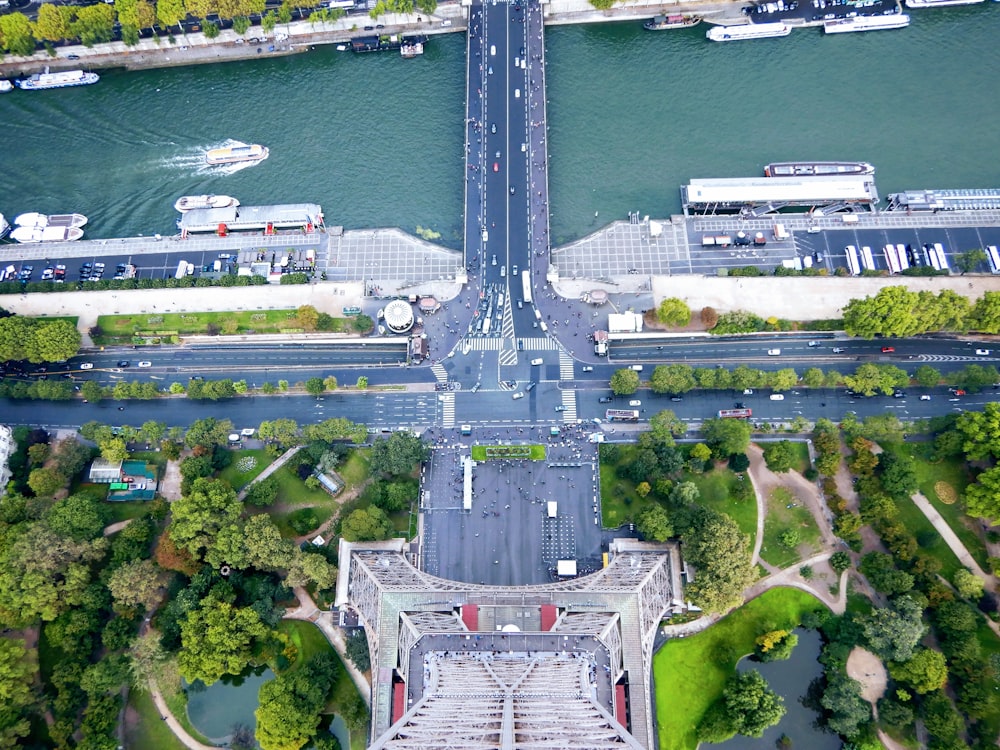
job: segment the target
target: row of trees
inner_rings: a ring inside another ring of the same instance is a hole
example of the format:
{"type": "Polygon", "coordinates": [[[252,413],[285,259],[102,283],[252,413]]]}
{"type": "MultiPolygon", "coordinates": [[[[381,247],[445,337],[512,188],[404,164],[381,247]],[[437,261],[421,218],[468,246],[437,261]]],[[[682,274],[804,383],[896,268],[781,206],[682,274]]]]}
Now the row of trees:
{"type": "Polygon", "coordinates": [[[42,363],[62,361],[74,356],[79,350],[82,337],[71,320],[49,320],[19,316],[0,317],[0,361],[28,361],[32,363],[42,363]]]}
{"type": "Polygon", "coordinates": [[[875,296],[851,300],[844,308],[844,329],[849,335],[870,338],[881,336],[903,337],[938,331],[978,331],[984,333],[1000,333],[1000,292],[985,292],[975,303],[951,290],[943,290],[937,294],[927,291],[914,292],[903,286],[883,287],[875,296]]]}
{"type": "MultiPolygon", "coordinates": [[[[864,396],[872,396],[878,393],[890,395],[896,390],[912,384],[928,388],[946,383],[975,393],[999,381],[1000,374],[995,366],[972,364],[946,375],[928,365],[922,365],[915,370],[912,377],[904,370],[894,365],[870,363],[860,364],[852,374],[845,375],[835,371],[824,371],[819,368],[809,368],[800,375],[792,368],[768,371],[741,365],[731,370],[723,368],[696,368],[686,364],[676,364],[655,366],[648,383],[650,389],[657,394],[681,395],[697,388],[741,391],[747,389],[766,388],[780,393],[800,386],[812,388],[830,388],[842,385],[864,396]]],[[[624,367],[611,375],[610,387],[615,395],[633,395],[642,383],[638,372],[624,367]]]]}

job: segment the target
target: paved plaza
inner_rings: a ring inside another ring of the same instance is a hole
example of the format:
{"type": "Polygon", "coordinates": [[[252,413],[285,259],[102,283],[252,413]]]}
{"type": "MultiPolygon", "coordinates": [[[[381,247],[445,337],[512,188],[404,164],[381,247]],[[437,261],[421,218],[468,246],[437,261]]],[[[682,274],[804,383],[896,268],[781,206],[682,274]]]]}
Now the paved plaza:
{"type": "Polygon", "coordinates": [[[464,254],[460,251],[450,249],[422,240],[397,229],[384,229],[338,233],[335,229],[331,231],[327,247],[325,271],[328,279],[335,281],[366,281],[383,289],[368,289],[369,293],[378,296],[390,293],[389,289],[404,293],[409,289],[428,282],[454,282],[458,278],[464,278],[464,254]]]}

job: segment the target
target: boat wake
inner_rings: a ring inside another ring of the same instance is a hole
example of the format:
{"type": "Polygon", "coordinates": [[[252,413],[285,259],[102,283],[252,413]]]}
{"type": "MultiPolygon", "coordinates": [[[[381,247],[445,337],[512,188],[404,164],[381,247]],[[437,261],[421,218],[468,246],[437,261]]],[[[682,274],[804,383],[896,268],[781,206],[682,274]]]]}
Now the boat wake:
{"type": "Polygon", "coordinates": [[[222,142],[205,146],[199,146],[187,149],[183,153],[164,159],[161,163],[166,168],[198,175],[226,175],[235,173],[255,166],[268,157],[265,156],[258,160],[215,165],[207,165],[205,155],[210,150],[246,146],[246,143],[232,139],[228,139],[222,142]]]}

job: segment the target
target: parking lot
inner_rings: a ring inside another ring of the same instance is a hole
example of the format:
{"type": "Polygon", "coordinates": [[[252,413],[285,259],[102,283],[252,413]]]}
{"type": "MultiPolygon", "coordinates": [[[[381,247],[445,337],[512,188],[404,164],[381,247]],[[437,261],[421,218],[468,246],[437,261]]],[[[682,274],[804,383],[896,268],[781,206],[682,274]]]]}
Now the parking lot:
{"type": "MultiPolygon", "coordinates": [[[[473,471],[471,512],[463,510],[463,457],[469,456],[472,444],[498,444],[495,431],[464,437],[450,430],[447,437],[441,436],[421,482],[421,506],[425,516],[422,549],[423,568],[429,573],[453,580],[499,585],[515,585],[550,582],[558,560],[576,560],[579,573],[601,567],[601,538],[597,446],[585,442],[585,429],[571,428],[548,445],[546,460],[495,460],[478,463],[473,471]],[[556,502],[556,517],[549,518],[549,501],[556,502]]],[[[521,443],[511,438],[518,433],[515,428],[510,436],[501,433],[500,444],[521,443]]]]}

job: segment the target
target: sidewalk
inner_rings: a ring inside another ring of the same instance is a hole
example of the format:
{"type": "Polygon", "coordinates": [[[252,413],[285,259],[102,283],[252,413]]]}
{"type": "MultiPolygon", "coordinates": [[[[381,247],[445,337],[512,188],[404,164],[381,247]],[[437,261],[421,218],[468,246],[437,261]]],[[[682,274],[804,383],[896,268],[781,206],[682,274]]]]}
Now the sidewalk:
{"type": "Polygon", "coordinates": [[[267,467],[245,487],[238,493],[238,500],[243,501],[250,487],[266,478],[275,472],[283,466],[293,457],[298,453],[302,446],[296,446],[289,449],[267,467]]]}

